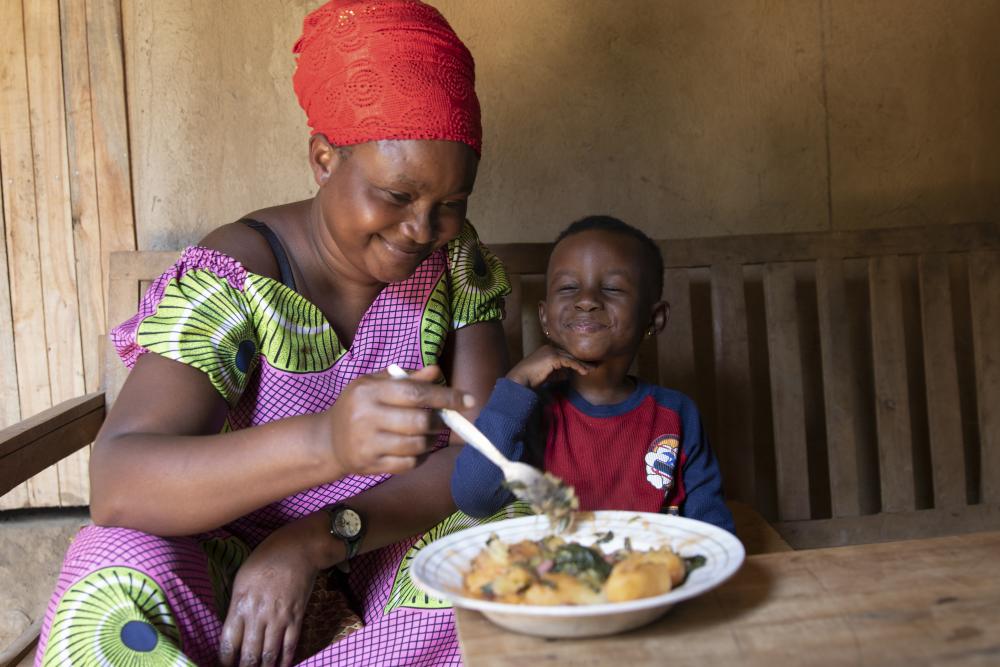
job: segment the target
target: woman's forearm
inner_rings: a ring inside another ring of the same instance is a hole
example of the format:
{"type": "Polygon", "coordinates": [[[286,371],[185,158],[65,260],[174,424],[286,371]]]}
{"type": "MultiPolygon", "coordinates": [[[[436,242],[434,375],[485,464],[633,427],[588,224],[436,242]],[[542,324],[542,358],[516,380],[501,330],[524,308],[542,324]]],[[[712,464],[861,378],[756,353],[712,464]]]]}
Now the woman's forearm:
{"type": "Polygon", "coordinates": [[[343,476],[335,461],[325,460],[316,443],[319,431],[313,415],[291,418],[248,429],[208,436],[129,433],[98,439],[91,460],[91,515],[96,524],[128,527],[164,536],[196,533],[223,525],[260,507],[302,490],[343,476]]]}
{"type": "Polygon", "coordinates": [[[452,445],[434,452],[421,465],[409,472],[395,476],[376,486],[350,499],[348,503],[365,517],[367,528],[361,547],[361,552],[372,551],[428,530],[456,511],[449,487],[449,481],[456,457],[462,446],[452,445]]]}

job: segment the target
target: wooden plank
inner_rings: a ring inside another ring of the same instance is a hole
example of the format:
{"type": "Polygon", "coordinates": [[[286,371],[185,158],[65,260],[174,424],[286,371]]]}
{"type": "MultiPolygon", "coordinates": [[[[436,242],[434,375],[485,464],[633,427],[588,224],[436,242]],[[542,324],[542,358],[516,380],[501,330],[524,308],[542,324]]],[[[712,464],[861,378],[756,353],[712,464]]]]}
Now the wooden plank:
{"type": "Polygon", "coordinates": [[[830,479],[832,514],[837,517],[860,515],[862,509],[859,474],[858,449],[863,440],[858,415],[861,407],[852,370],[856,366],[849,328],[846,288],[843,261],[836,259],[818,260],[816,267],[816,281],[825,409],[828,459],[830,479]]]}
{"type": "MultiPolygon", "coordinates": [[[[112,275],[109,283],[108,306],[109,329],[124,322],[136,314],[138,302],[140,297],[138,281],[129,277],[119,278],[115,272],[116,259],[124,253],[113,253],[111,257],[111,267],[112,275]]],[[[103,380],[108,406],[113,405],[129,371],[117,355],[109,335],[107,337],[104,376],[103,380]]]]}
{"type": "MultiPolygon", "coordinates": [[[[704,267],[725,263],[757,264],[773,262],[813,261],[819,259],[840,259],[890,254],[913,255],[926,252],[929,247],[942,252],[957,252],[1000,247],[1000,222],[945,224],[880,229],[768,234],[757,234],[656,240],[664,257],[665,268],[704,267]]],[[[509,243],[489,245],[513,273],[544,273],[552,243],[509,243]]]]}
{"type": "Polygon", "coordinates": [[[969,254],[969,276],[978,414],[980,439],[981,502],[1000,504],[1000,334],[1000,251],[982,251],[969,254]]]}
{"type": "Polygon", "coordinates": [[[511,293],[505,298],[505,314],[503,322],[503,326],[508,349],[508,355],[511,366],[519,362],[524,356],[522,328],[521,322],[522,314],[522,280],[519,274],[510,273],[508,277],[511,285],[511,293]]]}
{"type": "MultiPolygon", "coordinates": [[[[101,374],[99,339],[105,328],[105,311],[102,269],[101,238],[94,161],[93,116],[92,112],[85,3],[73,0],[60,0],[60,15],[63,58],[63,82],[66,105],[66,130],[70,202],[75,260],[76,291],[79,309],[84,387],[84,391],[97,391],[101,374]]],[[[82,449],[59,463],[60,501],[63,506],[83,506],[89,503],[89,449],[82,449]]]]}
{"type": "Polygon", "coordinates": [[[744,503],[728,501],[727,505],[733,516],[736,535],[744,545],[747,555],[785,551],[791,550],[791,546],[784,540],[771,524],[767,522],[760,513],[744,503]]]}
{"type": "Polygon", "coordinates": [[[553,243],[509,243],[507,244],[489,244],[490,249],[504,264],[510,273],[521,274],[544,274],[546,270],[549,256],[553,247],[553,243]]]}
{"type": "MultiPolygon", "coordinates": [[[[110,252],[136,250],[136,237],[133,210],[127,116],[120,0],[86,0],[89,78],[91,94],[93,132],[95,147],[95,170],[101,238],[102,295],[107,293],[110,274],[110,252]]],[[[106,332],[106,315],[100,322],[106,332]]]]}
{"type": "Polygon", "coordinates": [[[667,268],[706,266],[722,263],[758,264],[772,262],[811,261],[818,259],[839,259],[893,254],[900,255],[914,255],[926,252],[929,248],[943,252],[971,251],[986,248],[1000,248],[1000,222],[947,224],[854,231],[830,231],[801,233],[761,234],[662,240],[658,240],[667,268]]]}
{"type": "Polygon", "coordinates": [[[807,446],[800,342],[798,328],[798,310],[796,304],[794,263],[765,264],[763,280],[764,287],[775,457],[777,472],[779,518],[783,520],[803,520],[811,517],[807,446]]]}
{"type": "Polygon", "coordinates": [[[749,556],[739,570],[721,586],[680,604],[664,616],[636,630],[608,636],[552,640],[513,633],[490,623],[480,612],[456,608],[456,627],[465,665],[469,667],[499,667],[507,665],[670,665],[674,667],[697,667],[703,665],[739,665],[743,667],[834,665],[982,665],[995,663],[1000,622],[1000,563],[994,556],[1000,547],[1000,531],[949,537],[749,556]]]}
{"type": "Polygon", "coordinates": [[[11,310],[10,285],[7,256],[6,227],[2,195],[3,185],[3,156],[0,154],[0,281],[0,343],[0,395],[4,400],[0,402],[0,428],[16,423],[20,418],[15,350],[14,345],[14,328],[11,310]]]}
{"type": "MultiPolygon", "coordinates": [[[[115,278],[132,280],[137,283],[143,280],[154,280],[175,263],[179,256],[179,250],[166,251],[113,252],[109,258],[111,277],[115,278]]],[[[113,314],[109,313],[110,322],[116,324],[120,321],[115,318],[122,316],[125,312],[118,312],[113,314]]],[[[135,312],[133,306],[133,313],[127,314],[126,318],[135,312]]]]}
{"type": "MultiPolygon", "coordinates": [[[[36,414],[52,405],[45,335],[45,310],[40,306],[43,302],[32,148],[31,123],[21,1],[5,0],[0,5],[0,101],[0,157],[3,161],[5,230],[9,266],[8,270],[21,417],[36,414]]],[[[33,482],[0,500],[0,508],[6,509],[31,505],[34,490],[33,482]]],[[[58,482],[56,472],[48,471],[38,481],[41,487],[57,489],[58,482]]]]}
{"type": "Polygon", "coordinates": [[[902,321],[902,300],[898,262],[895,256],[873,257],[869,262],[873,368],[874,376],[882,508],[886,512],[897,512],[915,509],[915,484],[905,351],[905,336],[902,321]]]}
{"type": "Polygon", "coordinates": [[[33,653],[36,648],[44,619],[41,615],[20,635],[15,639],[13,643],[0,652],[0,667],[16,666],[33,663],[33,653]],[[22,660],[27,661],[22,664],[22,660]]]}
{"type": "Polygon", "coordinates": [[[808,549],[911,539],[915,537],[935,537],[1000,529],[1000,505],[994,504],[969,505],[959,509],[949,509],[937,508],[851,517],[794,522],[779,522],[773,525],[781,536],[795,549],[808,549]]]}
{"type": "MultiPolygon", "coordinates": [[[[62,81],[62,58],[59,0],[40,0],[24,3],[24,27],[31,121],[31,129],[43,301],[50,384],[53,404],[84,394],[85,388],[80,316],[76,283],[73,221],[71,216],[67,158],[66,122],[62,81]]],[[[58,463],[58,485],[54,488],[37,481],[34,491],[29,483],[32,506],[85,505],[88,472],[84,457],[73,457],[58,463]]]]}
{"type": "Polygon", "coordinates": [[[17,484],[92,442],[105,417],[104,393],[98,392],[66,401],[41,413],[0,431],[0,495],[17,484]]]}
{"type": "Polygon", "coordinates": [[[95,168],[95,153],[87,36],[87,15],[85,3],[77,0],[60,0],[61,33],[63,57],[63,82],[66,105],[66,132],[68,152],[70,207],[76,264],[77,295],[79,304],[81,333],[83,344],[83,366],[86,391],[96,391],[99,380],[98,347],[92,344],[104,330],[105,312],[101,249],[101,236],[95,168]]]}
{"type": "Polygon", "coordinates": [[[657,348],[658,381],[661,385],[676,389],[694,397],[697,384],[691,307],[690,280],[687,269],[673,269],[665,271],[664,279],[664,298],[670,306],[670,313],[667,324],[658,336],[657,348]]]}
{"type": "Polygon", "coordinates": [[[754,443],[749,434],[753,433],[752,412],[750,401],[751,385],[745,299],[742,266],[728,263],[711,266],[711,291],[715,369],[717,432],[713,437],[713,448],[719,456],[727,497],[757,507],[755,482],[756,477],[754,443]]]}
{"type": "Polygon", "coordinates": [[[920,255],[918,263],[923,341],[923,355],[935,508],[957,508],[965,506],[967,499],[965,468],[965,450],[963,441],[958,379],[948,258],[944,253],[920,255]]]}
{"type": "MultiPolygon", "coordinates": [[[[110,269],[109,291],[107,299],[109,329],[122,323],[136,314],[141,295],[140,282],[155,280],[178,259],[178,251],[117,251],[111,253],[109,259],[110,269]]],[[[123,365],[114,350],[109,337],[105,337],[104,387],[108,405],[112,406],[129,370],[123,365]]]]}
{"type": "MultiPolygon", "coordinates": [[[[20,418],[20,405],[14,341],[14,325],[12,317],[10,291],[11,280],[8,273],[6,230],[3,201],[3,155],[0,155],[0,274],[4,282],[0,286],[0,357],[3,361],[0,365],[0,396],[4,397],[0,410],[0,428],[16,423],[20,418]]],[[[28,497],[26,484],[20,484],[5,495],[0,495],[0,511],[26,506],[28,497]]]]}

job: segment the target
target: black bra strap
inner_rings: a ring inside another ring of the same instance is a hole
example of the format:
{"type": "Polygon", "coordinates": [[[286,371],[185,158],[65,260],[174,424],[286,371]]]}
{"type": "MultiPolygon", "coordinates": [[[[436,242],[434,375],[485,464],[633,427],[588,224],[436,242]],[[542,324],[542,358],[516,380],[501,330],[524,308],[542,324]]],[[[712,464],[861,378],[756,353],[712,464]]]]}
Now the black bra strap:
{"type": "Polygon", "coordinates": [[[293,290],[296,290],[295,282],[290,263],[285,250],[280,241],[271,229],[265,223],[250,219],[242,219],[240,222],[260,233],[268,243],[273,253],[279,268],[282,285],[283,284],[293,290]]]}

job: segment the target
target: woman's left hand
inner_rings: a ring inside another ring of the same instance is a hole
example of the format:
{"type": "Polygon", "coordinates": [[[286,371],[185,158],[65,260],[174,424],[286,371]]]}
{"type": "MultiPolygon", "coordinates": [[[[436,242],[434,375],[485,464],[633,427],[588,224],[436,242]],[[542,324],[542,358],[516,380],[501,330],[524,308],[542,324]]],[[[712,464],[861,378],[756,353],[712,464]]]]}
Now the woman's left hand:
{"type": "Polygon", "coordinates": [[[220,663],[226,667],[237,665],[286,666],[291,665],[301,629],[305,609],[318,569],[310,560],[302,541],[302,529],[294,522],[275,531],[256,548],[238,571],[234,581],[232,595],[222,631],[219,653],[220,663]]]}

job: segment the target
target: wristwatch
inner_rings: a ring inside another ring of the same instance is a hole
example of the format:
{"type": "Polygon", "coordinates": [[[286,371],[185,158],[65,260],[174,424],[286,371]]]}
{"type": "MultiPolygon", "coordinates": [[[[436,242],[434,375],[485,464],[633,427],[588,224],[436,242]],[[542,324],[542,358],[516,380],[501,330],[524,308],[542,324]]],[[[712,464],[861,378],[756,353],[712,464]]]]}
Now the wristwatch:
{"type": "Polygon", "coordinates": [[[336,538],[342,540],[346,547],[346,560],[352,558],[359,550],[361,541],[364,535],[366,526],[362,515],[355,509],[343,503],[337,503],[324,508],[330,518],[330,534],[336,538]]]}

